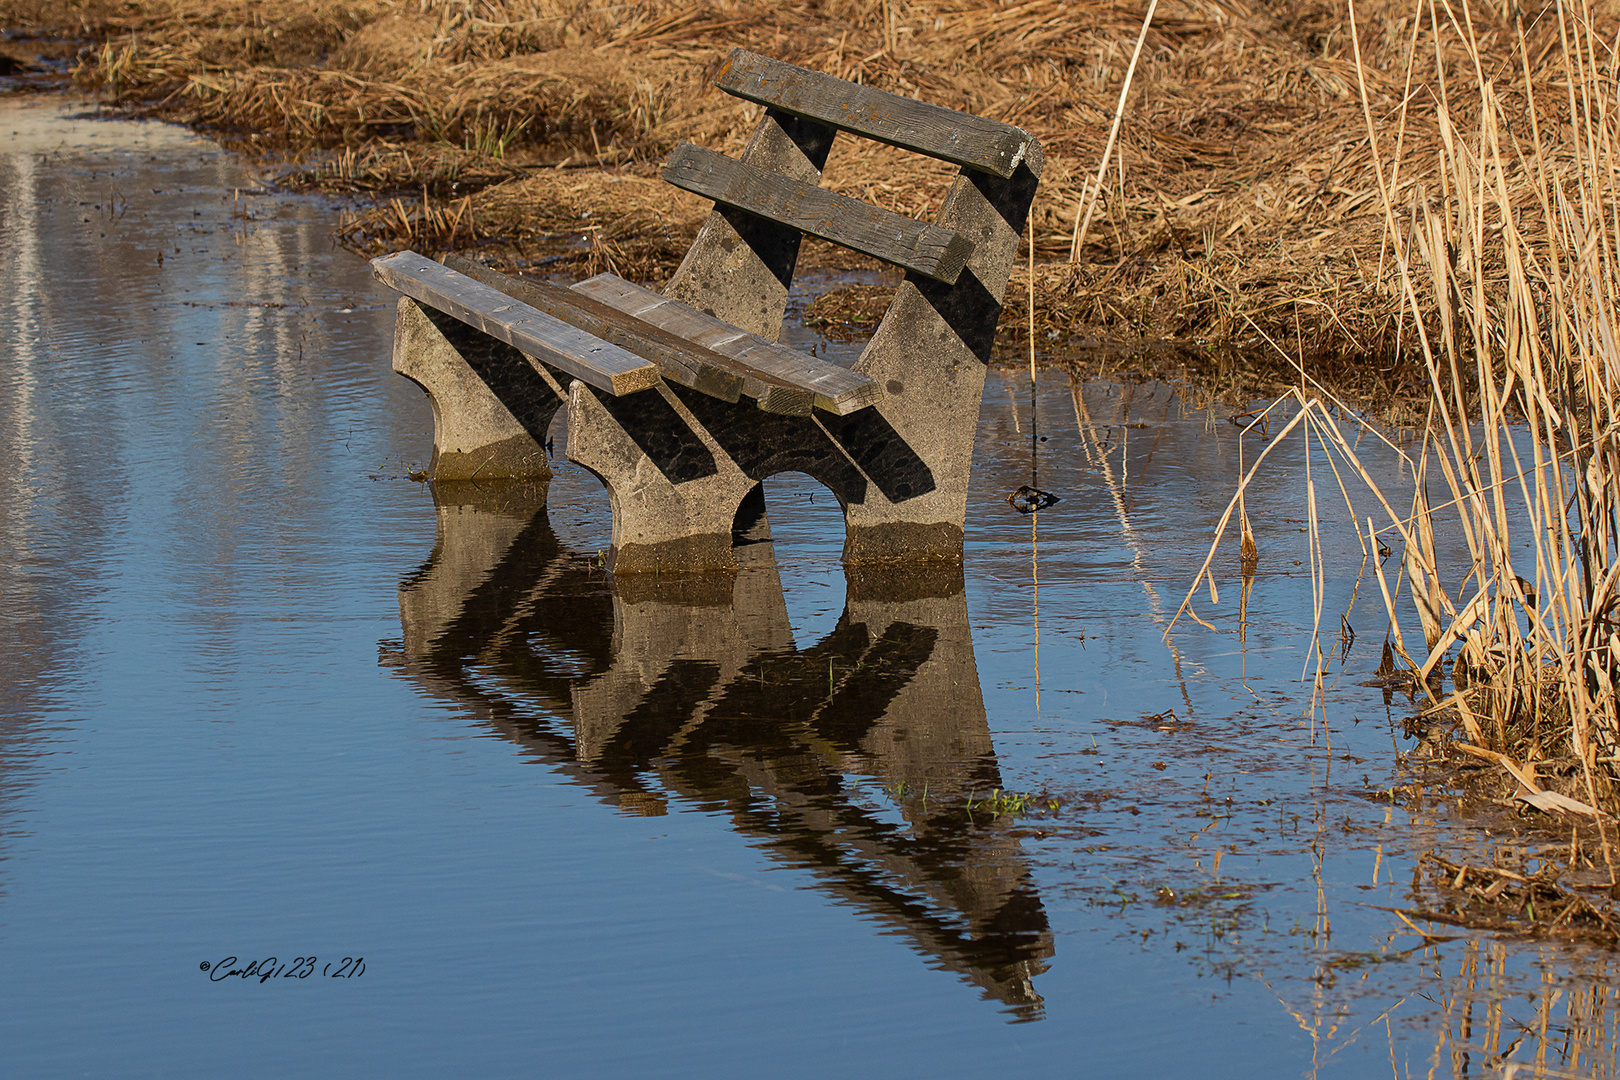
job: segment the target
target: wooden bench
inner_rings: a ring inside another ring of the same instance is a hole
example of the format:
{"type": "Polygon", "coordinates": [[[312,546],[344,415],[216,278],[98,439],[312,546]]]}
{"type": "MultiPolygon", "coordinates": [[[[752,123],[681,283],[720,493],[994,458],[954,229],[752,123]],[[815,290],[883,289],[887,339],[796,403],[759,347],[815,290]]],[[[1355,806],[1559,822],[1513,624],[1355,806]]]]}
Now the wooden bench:
{"type": "Polygon", "coordinates": [[[554,411],[568,405],[568,457],[595,473],[611,492],[614,519],[611,564],[615,572],[704,570],[734,566],[733,527],[745,498],[759,503],[759,481],[783,470],[807,472],[832,490],[845,511],[847,563],[960,558],[973,441],[984,377],[1003,295],[1044,160],[1039,142],[1021,129],[840,80],[738,49],[718,74],[715,87],[767,107],[740,160],[684,143],[671,154],[663,178],[716,204],[683,262],[661,294],[606,274],[569,286],[510,278],[454,256],[439,264],[408,251],[373,260],[376,277],[401,293],[393,365],[429,392],[435,418],[435,480],[550,476],[541,446],[554,411]],[[830,241],[898,266],[906,275],[868,346],[851,370],[777,343],[803,235],[830,241]],[[961,169],[934,223],[916,221],[818,186],[828,151],[840,130],[955,163],[961,169]]]}

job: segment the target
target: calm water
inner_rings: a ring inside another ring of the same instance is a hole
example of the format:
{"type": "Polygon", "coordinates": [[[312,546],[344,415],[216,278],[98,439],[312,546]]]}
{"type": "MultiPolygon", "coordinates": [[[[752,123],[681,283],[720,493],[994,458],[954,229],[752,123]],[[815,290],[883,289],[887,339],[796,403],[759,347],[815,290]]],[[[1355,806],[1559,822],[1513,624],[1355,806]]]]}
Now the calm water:
{"type": "Polygon", "coordinates": [[[1225,552],[1222,600],[1166,633],[1237,474],[1237,428],[1167,389],[1052,373],[993,376],[984,400],[964,575],[845,577],[833,500],[802,477],[767,485],[773,544],[754,545],[738,578],[698,588],[610,580],[595,564],[609,533],[606,498],[592,477],[560,459],[547,501],[521,488],[438,493],[405,477],[431,453],[431,416],[420,392],[388,370],[393,303],[357,258],[329,246],[334,207],[270,193],[241,163],[177,128],[75,119],[60,102],[0,103],[0,596],[0,1046],[16,1076],[972,1075],[1011,1068],[1060,1075],[1334,1076],[1499,1075],[1498,1055],[1574,1076],[1614,1073],[1608,957],[1467,937],[1426,949],[1386,907],[1408,903],[1416,853],[1478,839],[1445,805],[1390,806],[1406,703],[1363,684],[1377,664],[1382,624],[1366,583],[1351,607],[1361,553],[1347,514],[1326,500],[1328,689],[1315,710],[1305,670],[1312,613],[1301,450],[1288,448],[1255,497],[1263,558],[1240,635],[1236,553],[1225,552]],[[1064,500],[1033,520],[1003,501],[1032,471],[1064,500]],[[212,978],[267,958],[312,958],[308,979],[212,978]],[[980,803],[995,790],[1036,796],[1039,814],[999,817],[980,803]],[[1340,658],[1339,612],[1361,635],[1340,658]]]}

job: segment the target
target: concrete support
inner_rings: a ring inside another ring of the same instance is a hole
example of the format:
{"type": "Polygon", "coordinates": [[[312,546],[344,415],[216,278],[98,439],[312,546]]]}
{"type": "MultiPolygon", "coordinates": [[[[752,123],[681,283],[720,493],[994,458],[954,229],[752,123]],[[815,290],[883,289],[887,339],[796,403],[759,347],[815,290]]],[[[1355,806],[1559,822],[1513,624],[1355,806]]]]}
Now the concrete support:
{"type": "Polygon", "coordinates": [[[435,480],[504,479],[549,480],[552,475],[543,446],[550,421],[562,402],[553,381],[520,352],[408,297],[399,298],[393,350],[393,370],[417,383],[429,397],[435,424],[433,457],[428,472],[435,480]]]}
{"type": "MultiPolygon", "coordinates": [[[[938,223],[975,241],[974,254],[954,286],[909,274],[855,368],[883,385],[886,396],[876,408],[888,431],[850,448],[863,455],[875,480],[902,445],[926,466],[929,484],[875,483],[865,499],[846,505],[846,561],[854,564],[900,560],[960,560],[969,474],[985,375],[1009,277],[1044,160],[1037,142],[1013,176],[1005,180],[965,169],[954,183],[938,223]]],[[[858,412],[838,422],[845,443],[860,439],[871,420],[858,412]]]]}
{"type": "Polygon", "coordinates": [[[617,574],[716,571],[736,568],[732,547],[732,525],[743,499],[758,487],[694,420],[672,389],[667,386],[615,399],[576,381],[570,387],[568,458],[593,472],[608,489],[614,521],[609,566],[617,574]]]}

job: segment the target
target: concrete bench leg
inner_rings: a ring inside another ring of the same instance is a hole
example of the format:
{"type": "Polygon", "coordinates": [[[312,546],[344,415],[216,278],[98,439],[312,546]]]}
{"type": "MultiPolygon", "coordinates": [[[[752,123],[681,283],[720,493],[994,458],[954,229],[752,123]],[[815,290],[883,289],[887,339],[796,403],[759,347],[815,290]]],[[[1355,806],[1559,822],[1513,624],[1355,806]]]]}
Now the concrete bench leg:
{"type": "Polygon", "coordinates": [[[884,386],[884,398],[875,408],[894,438],[927,464],[932,490],[907,493],[874,472],[885,467],[887,431],[881,439],[861,432],[875,423],[865,412],[822,420],[876,481],[864,500],[846,505],[845,562],[853,564],[899,560],[960,560],[970,471],[985,374],[1006,288],[1042,164],[1037,147],[1036,160],[1026,162],[1007,180],[965,170],[956,180],[937,223],[975,241],[974,255],[954,286],[911,275],[901,285],[893,303],[854,369],[884,386]]]}
{"type": "Polygon", "coordinates": [[[419,385],[429,397],[435,422],[434,451],[428,473],[435,481],[522,479],[548,482],[552,474],[543,444],[550,421],[563,402],[550,378],[520,352],[450,317],[402,296],[398,305],[393,354],[393,370],[419,385]]]}
{"type": "Polygon", "coordinates": [[[757,486],[695,421],[680,400],[665,386],[617,398],[600,394],[578,380],[570,387],[567,456],[596,475],[609,490],[613,522],[609,567],[617,574],[715,571],[736,569],[732,528],[743,499],[757,486]]]}

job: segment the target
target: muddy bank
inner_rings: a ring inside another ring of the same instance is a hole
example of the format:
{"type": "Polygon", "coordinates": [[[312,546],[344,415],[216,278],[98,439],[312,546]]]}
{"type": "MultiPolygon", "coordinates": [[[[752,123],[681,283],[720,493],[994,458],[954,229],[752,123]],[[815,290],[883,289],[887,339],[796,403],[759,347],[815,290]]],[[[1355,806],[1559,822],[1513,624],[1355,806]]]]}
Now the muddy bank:
{"type": "MultiPolygon", "coordinates": [[[[681,139],[736,152],[757,110],[714,90],[708,80],[725,51],[736,44],[865,83],[1020,125],[1042,138],[1049,164],[1035,210],[1037,334],[1271,348],[1264,339],[1314,358],[1392,357],[1409,349],[1375,159],[1381,163],[1392,206],[1406,208],[1444,185],[1435,171],[1441,107],[1466,131],[1478,106],[1477,72],[1538,128],[1542,154],[1522,168],[1564,169],[1575,152],[1558,17],[1551,11],[1457,13],[1401,4],[1374,0],[1359,9],[1361,77],[1347,7],[1324,0],[1283,5],[1177,0],[1158,5],[1133,77],[1115,148],[1083,243],[1070,261],[1086,186],[1096,179],[1144,10],[1101,3],[824,0],[790,8],[753,3],[637,3],[590,10],[552,0],[393,4],[380,0],[110,4],[6,0],[0,23],[95,43],[79,57],[74,78],[131,110],[196,123],[241,147],[290,156],[289,184],[367,197],[340,230],[345,243],[367,254],[394,247],[482,254],[498,265],[578,274],[610,266],[650,282],[668,275],[707,205],[656,182],[658,161],[681,139]]],[[[826,172],[829,186],[912,214],[929,214],[948,180],[948,169],[854,139],[841,139],[826,172]]],[[[847,252],[815,246],[806,257],[826,266],[859,265],[847,252]]],[[[1527,192],[1507,191],[1505,201],[1534,216],[1527,192]]],[[[1600,7],[1593,32],[1613,19],[1600,7]]]]}

